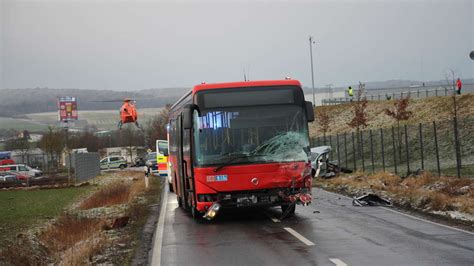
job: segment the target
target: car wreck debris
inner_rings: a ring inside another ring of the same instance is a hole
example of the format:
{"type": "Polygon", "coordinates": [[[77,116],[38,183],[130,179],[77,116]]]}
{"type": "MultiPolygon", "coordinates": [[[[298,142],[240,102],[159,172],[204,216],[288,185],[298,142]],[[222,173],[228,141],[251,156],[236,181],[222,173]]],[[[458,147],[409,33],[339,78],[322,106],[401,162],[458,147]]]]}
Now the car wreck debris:
{"type": "Polygon", "coordinates": [[[369,194],[354,198],[352,202],[353,206],[392,206],[392,204],[389,200],[382,198],[375,194],[371,193],[369,194]]]}

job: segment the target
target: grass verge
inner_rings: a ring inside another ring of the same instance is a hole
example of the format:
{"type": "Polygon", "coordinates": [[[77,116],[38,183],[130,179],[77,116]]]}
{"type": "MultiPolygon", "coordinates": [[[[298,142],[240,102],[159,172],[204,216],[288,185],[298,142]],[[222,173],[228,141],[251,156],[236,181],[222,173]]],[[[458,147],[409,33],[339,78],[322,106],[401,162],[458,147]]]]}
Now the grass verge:
{"type": "Polygon", "coordinates": [[[40,224],[55,217],[76,200],[90,190],[90,187],[72,187],[55,189],[35,190],[20,190],[0,191],[0,210],[2,210],[0,217],[0,248],[4,247],[12,239],[19,233],[24,230],[40,224]]]}
{"type": "Polygon", "coordinates": [[[47,264],[70,265],[93,264],[130,264],[136,247],[141,244],[142,238],[141,230],[147,219],[150,203],[156,203],[160,193],[160,179],[152,178],[150,187],[147,189],[141,172],[123,171],[106,176],[107,180],[101,180],[97,182],[98,186],[95,192],[89,194],[87,198],[74,204],[65,211],[56,213],[57,217],[48,221],[36,230],[26,230],[17,236],[11,244],[0,250],[0,263],[30,265],[47,264]]]}

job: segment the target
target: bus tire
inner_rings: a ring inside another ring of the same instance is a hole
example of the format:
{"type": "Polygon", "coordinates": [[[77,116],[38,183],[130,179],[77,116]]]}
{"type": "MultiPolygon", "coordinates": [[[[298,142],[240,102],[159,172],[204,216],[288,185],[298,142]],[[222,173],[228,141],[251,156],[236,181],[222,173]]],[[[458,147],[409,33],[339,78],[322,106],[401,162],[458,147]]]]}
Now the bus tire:
{"type": "Polygon", "coordinates": [[[293,216],[295,213],[296,208],[296,204],[282,204],[281,207],[283,213],[288,212],[287,216],[293,216]]]}
{"type": "Polygon", "coordinates": [[[183,208],[183,205],[180,197],[178,196],[180,195],[177,195],[177,199],[178,205],[180,208],[183,208]]]}
{"type": "Polygon", "coordinates": [[[197,211],[196,207],[192,206],[191,208],[190,206],[191,211],[191,215],[195,221],[199,221],[202,220],[202,216],[200,212],[198,211],[197,211]]]}
{"type": "Polygon", "coordinates": [[[172,183],[168,183],[169,189],[170,192],[174,192],[173,188],[172,183]]]}

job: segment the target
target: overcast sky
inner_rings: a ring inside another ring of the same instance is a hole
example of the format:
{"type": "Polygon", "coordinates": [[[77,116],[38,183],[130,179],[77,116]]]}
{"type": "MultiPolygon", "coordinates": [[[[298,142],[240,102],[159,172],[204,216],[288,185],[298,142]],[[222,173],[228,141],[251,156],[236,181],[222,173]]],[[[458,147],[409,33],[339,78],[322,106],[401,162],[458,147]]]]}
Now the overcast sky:
{"type": "Polygon", "coordinates": [[[213,82],[242,80],[244,68],[250,79],[280,79],[286,76],[301,80],[305,86],[311,86],[311,78],[308,35],[314,35],[316,42],[314,47],[315,82],[318,87],[328,84],[343,86],[361,81],[377,81],[394,79],[435,80],[443,79],[447,69],[452,68],[462,78],[474,78],[474,61],[469,59],[468,54],[474,47],[474,0],[460,1],[339,1],[283,2],[270,1],[260,2],[213,2],[113,1],[46,1],[0,0],[0,53],[0,88],[27,88],[35,87],[134,90],[138,89],[191,86],[202,81],[213,82]]]}

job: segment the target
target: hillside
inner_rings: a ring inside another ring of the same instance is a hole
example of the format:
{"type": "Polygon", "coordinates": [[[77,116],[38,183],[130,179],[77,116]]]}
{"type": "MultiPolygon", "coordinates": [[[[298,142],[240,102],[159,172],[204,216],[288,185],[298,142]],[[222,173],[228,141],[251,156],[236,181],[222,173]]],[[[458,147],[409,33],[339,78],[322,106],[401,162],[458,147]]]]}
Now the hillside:
{"type": "Polygon", "coordinates": [[[188,88],[151,89],[139,91],[90,90],[72,89],[33,88],[35,89],[8,89],[0,90],[1,95],[0,108],[0,117],[23,117],[24,114],[49,112],[57,112],[57,97],[64,96],[77,97],[79,111],[88,110],[119,110],[121,102],[124,98],[130,98],[136,100],[138,108],[157,108],[162,107],[168,103],[173,103],[188,91],[188,88]]]}
{"type": "MultiPolygon", "coordinates": [[[[428,123],[432,121],[442,121],[452,119],[451,111],[453,101],[451,97],[440,96],[418,99],[411,99],[408,110],[413,112],[413,116],[406,122],[409,124],[428,123]]],[[[352,113],[351,103],[338,105],[322,106],[315,107],[316,121],[310,124],[310,136],[322,136],[321,128],[318,122],[318,118],[317,113],[321,112],[325,112],[329,115],[330,121],[329,129],[326,135],[331,135],[353,131],[348,125],[353,116],[352,113]]],[[[385,108],[392,107],[395,101],[392,100],[388,101],[369,101],[367,109],[368,117],[368,127],[365,129],[372,129],[389,127],[397,125],[395,121],[384,113],[385,108]]],[[[471,93],[462,95],[457,98],[459,107],[458,115],[461,118],[474,116],[474,94],[471,93]]]]}

